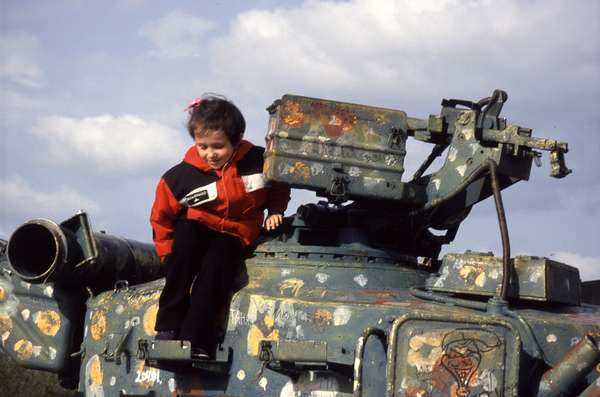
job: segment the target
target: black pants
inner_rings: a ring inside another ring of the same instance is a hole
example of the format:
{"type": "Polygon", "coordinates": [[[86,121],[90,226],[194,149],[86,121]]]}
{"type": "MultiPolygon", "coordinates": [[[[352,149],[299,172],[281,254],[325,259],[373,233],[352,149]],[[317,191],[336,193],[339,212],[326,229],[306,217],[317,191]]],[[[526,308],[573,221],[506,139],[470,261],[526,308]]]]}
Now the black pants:
{"type": "Polygon", "coordinates": [[[156,331],[179,330],[179,339],[191,341],[193,347],[199,347],[208,352],[213,350],[216,344],[215,323],[218,314],[230,296],[232,281],[241,261],[243,250],[238,237],[214,231],[195,221],[180,219],[175,223],[174,239],[172,251],[165,261],[166,283],[159,300],[159,308],[155,327],[156,331]]]}

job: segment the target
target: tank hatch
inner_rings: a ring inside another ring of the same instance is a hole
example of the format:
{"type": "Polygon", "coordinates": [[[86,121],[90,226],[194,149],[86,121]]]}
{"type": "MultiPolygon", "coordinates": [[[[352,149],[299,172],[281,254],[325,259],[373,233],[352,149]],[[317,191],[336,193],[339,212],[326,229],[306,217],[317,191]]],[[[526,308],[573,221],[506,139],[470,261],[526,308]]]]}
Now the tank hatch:
{"type": "MultiPolygon", "coordinates": [[[[526,256],[517,256],[510,260],[514,270],[509,284],[508,297],[525,300],[574,305],[579,305],[581,301],[581,283],[578,269],[568,265],[542,257],[526,256]]],[[[485,296],[492,296],[497,294],[501,287],[503,274],[501,258],[489,253],[467,251],[463,254],[451,253],[444,256],[439,272],[428,279],[426,284],[428,289],[435,291],[485,296]]]]}

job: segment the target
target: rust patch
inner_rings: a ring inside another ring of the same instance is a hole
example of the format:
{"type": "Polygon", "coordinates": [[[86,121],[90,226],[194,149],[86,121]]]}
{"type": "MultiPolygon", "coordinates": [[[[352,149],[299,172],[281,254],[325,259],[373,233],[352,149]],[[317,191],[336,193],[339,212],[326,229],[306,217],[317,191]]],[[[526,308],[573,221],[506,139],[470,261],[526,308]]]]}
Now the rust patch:
{"type": "Polygon", "coordinates": [[[322,327],[326,326],[331,325],[333,319],[333,315],[330,311],[323,309],[317,309],[315,312],[315,320],[316,324],[322,327]]]}
{"type": "Polygon", "coordinates": [[[297,162],[289,169],[289,173],[308,181],[311,175],[310,167],[304,163],[302,162],[297,162]]]}
{"type": "Polygon", "coordinates": [[[143,319],[143,326],[145,331],[147,335],[151,336],[155,336],[157,332],[156,333],[155,329],[156,318],[159,306],[158,303],[154,303],[148,308],[144,314],[143,319]]]}
{"type": "Polygon", "coordinates": [[[103,338],[107,330],[107,320],[106,315],[103,310],[97,310],[93,312],[91,321],[90,330],[93,339],[97,341],[103,338]]]}
{"type": "Polygon", "coordinates": [[[316,102],[311,104],[315,114],[328,136],[333,139],[337,138],[341,135],[352,130],[357,121],[356,115],[349,109],[339,106],[334,106],[322,103],[316,102]]]}
{"type": "Polygon", "coordinates": [[[55,336],[59,330],[61,326],[61,318],[59,313],[53,310],[47,310],[38,312],[34,316],[35,322],[38,328],[44,335],[51,336],[55,336]]]}
{"type": "Polygon", "coordinates": [[[14,346],[14,350],[19,360],[26,360],[30,359],[33,353],[33,346],[31,341],[24,339],[20,339],[20,340],[16,342],[14,346]]]}
{"type": "Polygon", "coordinates": [[[293,128],[300,127],[304,124],[304,114],[302,108],[300,104],[294,101],[287,101],[285,107],[285,112],[282,118],[283,122],[289,126],[293,128]]]}
{"type": "Polygon", "coordinates": [[[442,332],[431,332],[423,334],[417,335],[410,338],[408,345],[409,345],[409,350],[407,354],[407,361],[409,365],[416,367],[418,372],[432,372],[434,366],[443,354],[442,347],[442,342],[444,335],[442,332]]]}
{"type": "Polygon", "coordinates": [[[292,278],[284,280],[280,287],[280,294],[284,296],[284,291],[290,290],[293,296],[296,297],[303,286],[304,285],[304,281],[300,279],[292,278]]]}
{"type": "Polygon", "coordinates": [[[6,292],[3,287],[0,287],[0,302],[2,302],[6,300],[6,296],[7,296],[6,292]]]}
{"type": "Polygon", "coordinates": [[[88,364],[88,369],[87,373],[88,379],[91,385],[102,385],[103,381],[103,372],[102,365],[100,359],[98,355],[94,355],[90,360],[88,364]]]}
{"type": "Polygon", "coordinates": [[[10,335],[12,331],[12,321],[10,317],[6,315],[0,314],[0,337],[3,345],[10,335]]]}

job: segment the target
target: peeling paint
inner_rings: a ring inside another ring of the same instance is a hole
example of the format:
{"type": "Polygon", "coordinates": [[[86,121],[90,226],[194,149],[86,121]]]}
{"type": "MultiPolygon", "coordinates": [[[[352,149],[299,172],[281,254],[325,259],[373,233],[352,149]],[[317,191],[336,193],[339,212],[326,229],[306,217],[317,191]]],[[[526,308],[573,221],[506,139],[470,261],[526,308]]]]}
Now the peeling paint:
{"type": "Polygon", "coordinates": [[[346,325],[349,321],[351,317],[352,312],[350,308],[345,306],[339,306],[334,310],[333,317],[333,322],[335,326],[346,325]]]}
{"type": "Polygon", "coordinates": [[[54,288],[50,285],[49,285],[45,287],[43,292],[44,294],[45,295],[49,297],[53,297],[54,292],[54,288]]]}
{"type": "Polygon", "coordinates": [[[115,310],[115,313],[118,314],[122,314],[124,310],[124,306],[120,304],[118,304],[115,310]]]}
{"type": "Polygon", "coordinates": [[[107,330],[107,320],[106,315],[103,310],[100,309],[93,311],[91,321],[90,330],[92,338],[97,341],[103,338],[107,330]]]}
{"type": "Polygon", "coordinates": [[[282,121],[289,126],[293,128],[301,127],[304,123],[304,114],[301,106],[298,102],[292,101],[287,101],[285,105],[285,113],[282,118],[282,121]]]}
{"type": "Polygon", "coordinates": [[[143,316],[143,327],[146,334],[150,336],[155,336],[156,332],[154,328],[156,322],[156,318],[159,306],[158,303],[154,303],[146,310],[143,316]]]}
{"type": "Polygon", "coordinates": [[[546,341],[549,343],[553,343],[557,342],[557,336],[554,334],[548,334],[546,338],[546,341]]]}
{"type": "Polygon", "coordinates": [[[478,379],[481,384],[483,388],[486,392],[491,392],[497,390],[498,386],[498,381],[494,373],[488,369],[484,369],[479,376],[478,379]]]}
{"type": "Polygon", "coordinates": [[[51,336],[55,336],[58,332],[61,326],[61,318],[58,312],[51,310],[45,310],[36,312],[33,317],[34,321],[38,328],[44,335],[51,336]]]}
{"type": "Polygon", "coordinates": [[[51,347],[48,348],[49,356],[50,360],[55,360],[57,352],[57,350],[55,348],[51,347]]]}
{"type": "Polygon", "coordinates": [[[31,341],[24,339],[19,339],[15,344],[13,349],[16,354],[17,358],[21,360],[26,360],[30,359],[33,353],[33,345],[31,341]]]}
{"type": "Polygon", "coordinates": [[[34,357],[38,357],[41,354],[42,346],[36,345],[34,345],[32,350],[33,354],[34,357]]]}
{"type": "MultiPolygon", "coordinates": [[[[311,164],[311,171],[312,175],[319,175],[324,174],[325,170],[324,171],[324,166],[320,163],[315,163],[311,164]]],[[[319,138],[324,138],[324,140],[329,140],[329,138],[321,137],[319,138]]]]}
{"type": "Polygon", "coordinates": [[[325,273],[317,273],[315,276],[315,277],[319,283],[324,284],[322,283],[326,283],[329,278],[329,275],[325,273]]]}
{"type": "Polygon", "coordinates": [[[442,341],[445,333],[441,332],[430,332],[411,337],[408,344],[409,348],[407,355],[407,361],[409,365],[416,367],[418,372],[432,372],[433,367],[443,354],[442,341]]]}
{"type": "Polygon", "coordinates": [[[4,295],[0,302],[0,314],[6,314],[4,315],[12,316],[18,312],[17,308],[19,304],[19,299],[12,293],[14,286],[10,283],[1,278],[0,279],[0,289],[1,287],[4,295]]]}
{"type": "Polygon", "coordinates": [[[170,378],[168,381],[168,388],[171,393],[174,393],[176,389],[176,383],[174,378],[170,378]]]}
{"type": "Polygon", "coordinates": [[[103,382],[103,373],[102,364],[100,359],[98,355],[93,355],[87,363],[85,369],[85,395],[95,397],[104,397],[104,392],[102,384],[103,382]]]}
{"type": "Polygon", "coordinates": [[[457,167],[456,166],[456,170],[461,177],[464,177],[467,167],[467,164],[464,164],[457,167]]]}
{"type": "Polygon", "coordinates": [[[440,189],[441,181],[439,178],[435,178],[430,181],[434,184],[435,190],[439,190],[440,189]]]}
{"type": "Polygon", "coordinates": [[[492,269],[488,274],[491,279],[497,280],[500,275],[500,272],[496,269],[492,269]]]}
{"type": "Polygon", "coordinates": [[[29,309],[24,309],[21,311],[21,315],[24,321],[28,321],[29,317],[30,317],[30,313],[31,313],[29,309]]]}
{"type": "Polygon", "coordinates": [[[292,270],[287,268],[282,268],[281,271],[281,275],[282,277],[286,277],[291,274],[292,270]]]}
{"type": "Polygon", "coordinates": [[[300,290],[303,286],[304,285],[304,281],[300,279],[295,278],[292,278],[284,280],[280,287],[280,294],[284,296],[284,291],[286,291],[290,290],[293,296],[297,296],[300,290]]]}
{"type": "Polygon", "coordinates": [[[352,166],[354,167],[349,167],[348,171],[348,175],[352,176],[353,177],[359,177],[361,174],[360,168],[356,167],[352,166]]]}
{"type": "Polygon", "coordinates": [[[290,381],[288,381],[281,390],[280,395],[280,397],[294,397],[296,396],[294,392],[294,386],[292,382],[290,381]]]}
{"type": "Polygon", "coordinates": [[[484,287],[484,286],[486,282],[486,274],[485,272],[481,272],[475,279],[475,284],[480,287],[484,287]]]}
{"type": "Polygon", "coordinates": [[[539,268],[535,268],[534,271],[531,272],[529,279],[529,281],[533,283],[537,283],[540,278],[544,276],[543,271],[544,269],[541,267],[537,267],[539,268]]]}
{"type": "Polygon", "coordinates": [[[358,285],[364,288],[368,282],[368,278],[364,275],[362,274],[356,275],[353,279],[358,285]]]}
{"type": "Polygon", "coordinates": [[[456,159],[458,152],[458,150],[454,147],[449,148],[448,159],[450,162],[454,162],[456,159]]]}
{"type": "Polygon", "coordinates": [[[259,386],[263,388],[264,391],[266,391],[267,386],[268,382],[268,379],[266,377],[262,377],[259,381],[259,386]]]}
{"type": "Polygon", "coordinates": [[[240,369],[237,373],[237,379],[241,381],[243,381],[245,379],[246,375],[244,370],[240,369]]]}
{"type": "Polygon", "coordinates": [[[0,314],[0,337],[3,345],[9,337],[12,331],[13,326],[11,318],[9,316],[2,314],[0,314]]]}
{"type": "Polygon", "coordinates": [[[114,386],[116,383],[116,378],[115,376],[111,376],[109,383],[110,386],[114,386]]]}

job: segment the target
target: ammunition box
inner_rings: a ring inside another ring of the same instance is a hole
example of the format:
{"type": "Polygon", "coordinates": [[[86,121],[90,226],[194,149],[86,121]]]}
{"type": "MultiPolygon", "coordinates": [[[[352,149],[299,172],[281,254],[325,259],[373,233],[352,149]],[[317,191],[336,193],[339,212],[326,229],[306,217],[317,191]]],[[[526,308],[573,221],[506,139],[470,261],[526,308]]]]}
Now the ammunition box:
{"type": "Polygon", "coordinates": [[[269,180],[287,183],[293,187],[309,189],[328,197],[342,201],[356,197],[366,197],[410,201],[415,189],[401,182],[406,151],[407,127],[407,115],[401,111],[290,95],[286,95],[269,107],[270,118],[265,157],[265,174],[269,180]]]}

